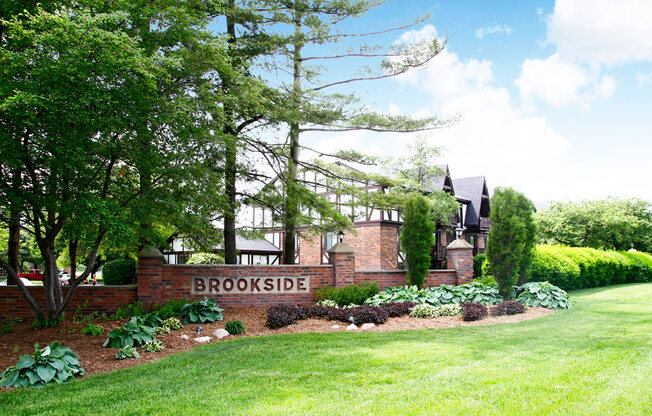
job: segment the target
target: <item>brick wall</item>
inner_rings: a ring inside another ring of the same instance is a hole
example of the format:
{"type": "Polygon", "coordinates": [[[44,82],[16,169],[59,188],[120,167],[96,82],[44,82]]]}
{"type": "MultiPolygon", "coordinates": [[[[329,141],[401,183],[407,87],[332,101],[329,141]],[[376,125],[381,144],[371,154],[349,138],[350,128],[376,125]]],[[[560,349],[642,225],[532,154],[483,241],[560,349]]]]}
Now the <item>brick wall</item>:
{"type": "MultiPolygon", "coordinates": [[[[96,312],[111,314],[115,312],[119,306],[123,306],[137,301],[137,288],[134,284],[127,286],[82,286],[78,287],[67,309],[67,314],[71,316],[77,306],[87,301],[87,306],[84,310],[85,313],[96,312]]],[[[16,286],[0,286],[0,319],[21,318],[28,320],[35,319],[35,313],[16,286]]],[[[45,292],[42,286],[27,287],[30,293],[41,307],[45,309],[45,292]]],[[[63,288],[64,296],[69,289],[63,288]]]]}
{"type": "MultiPolygon", "coordinates": [[[[310,276],[311,293],[272,293],[250,294],[221,294],[213,295],[220,306],[235,306],[239,305],[256,306],[265,306],[277,303],[308,303],[316,300],[314,291],[321,287],[334,284],[333,275],[333,265],[321,265],[305,266],[297,265],[263,266],[222,265],[218,266],[208,265],[161,265],[161,278],[158,283],[150,280],[148,287],[151,293],[142,293],[142,299],[154,300],[152,293],[160,293],[157,303],[186,297],[190,300],[197,299],[203,299],[204,295],[190,295],[192,276],[221,277],[301,277],[310,276]]],[[[139,286],[141,283],[141,279],[139,274],[139,286]]]]}
{"type": "Polygon", "coordinates": [[[308,238],[303,237],[299,237],[299,251],[300,249],[299,263],[302,265],[321,265],[321,237],[312,235],[308,238]]]}
{"type": "MultiPolygon", "coordinates": [[[[381,270],[377,271],[356,271],[355,276],[355,283],[358,284],[368,282],[378,282],[381,291],[388,287],[397,286],[403,286],[408,284],[406,272],[400,270],[394,271],[381,270]]],[[[457,276],[455,270],[430,270],[426,276],[424,286],[439,286],[443,284],[450,285],[457,285],[457,276]]]]}

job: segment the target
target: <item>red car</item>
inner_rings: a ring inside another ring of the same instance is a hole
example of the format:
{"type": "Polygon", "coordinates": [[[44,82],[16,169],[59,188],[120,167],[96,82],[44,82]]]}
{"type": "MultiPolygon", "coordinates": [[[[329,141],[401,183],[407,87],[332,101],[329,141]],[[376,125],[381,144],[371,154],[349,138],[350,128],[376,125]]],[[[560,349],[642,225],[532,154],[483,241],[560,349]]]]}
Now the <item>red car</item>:
{"type": "Polygon", "coordinates": [[[17,274],[18,278],[25,278],[31,280],[37,280],[41,281],[44,279],[44,275],[41,269],[32,269],[27,273],[19,273],[17,274]]]}

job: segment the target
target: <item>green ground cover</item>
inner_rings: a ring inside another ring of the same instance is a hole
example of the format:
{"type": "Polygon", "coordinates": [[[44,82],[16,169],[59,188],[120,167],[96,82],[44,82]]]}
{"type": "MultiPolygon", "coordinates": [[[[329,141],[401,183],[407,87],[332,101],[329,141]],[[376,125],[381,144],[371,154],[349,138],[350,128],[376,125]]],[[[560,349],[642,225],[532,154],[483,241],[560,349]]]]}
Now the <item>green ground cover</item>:
{"type": "Polygon", "coordinates": [[[574,308],[536,319],[515,324],[384,333],[303,334],[239,339],[208,345],[149,364],[40,389],[0,392],[0,414],[5,415],[190,415],[217,414],[318,415],[481,414],[652,415],[652,284],[645,283],[584,290],[570,293],[574,308]]]}

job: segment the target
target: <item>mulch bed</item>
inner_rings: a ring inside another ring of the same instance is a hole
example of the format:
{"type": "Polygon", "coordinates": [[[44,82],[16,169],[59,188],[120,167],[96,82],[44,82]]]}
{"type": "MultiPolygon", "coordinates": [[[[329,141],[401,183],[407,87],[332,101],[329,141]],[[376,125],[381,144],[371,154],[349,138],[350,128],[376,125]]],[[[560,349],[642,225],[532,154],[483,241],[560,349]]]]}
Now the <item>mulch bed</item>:
{"type": "MultiPolygon", "coordinates": [[[[24,354],[33,355],[35,343],[44,346],[56,341],[71,348],[78,356],[87,376],[158,360],[175,353],[192,349],[199,344],[193,340],[197,324],[185,325],[182,329],[175,331],[168,335],[156,335],[163,343],[164,347],[163,351],[152,353],[141,352],[141,359],[131,359],[119,360],[114,356],[118,349],[101,347],[108,335],[92,336],[81,335],[80,330],[86,323],[77,323],[70,320],[63,322],[60,326],[36,331],[26,322],[14,325],[13,333],[0,335],[0,371],[16,363],[19,357],[24,354]],[[181,334],[188,334],[189,340],[180,339],[181,334]]],[[[224,321],[201,325],[203,329],[202,335],[211,335],[216,329],[223,328],[225,323],[230,320],[242,320],[246,327],[246,333],[237,337],[242,337],[313,332],[345,332],[347,324],[323,319],[309,319],[298,321],[297,324],[274,330],[265,327],[267,308],[257,307],[233,307],[223,310],[224,321]],[[340,329],[332,329],[332,325],[339,325],[340,329]]],[[[378,332],[413,329],[438,328],[460,326],[477,326],[516,322],[546,315],[555,311],[543,308],[527,308],[525,313],[517,315],[494,317],[490,316],[476,322],[464,322],[461,317],[413,318],[407,316],[389,319],[386,323],[370,329],[369,331],[378,332]]],[[[106,334],[112,329],[120,326],[126,321],[95,320],[92,322],[104,327],[106,334]]],[[[230,335],[227,339],[236,338],[230,335]]],[[[213,338],[212,342],[219,342],[213,338]]]]}

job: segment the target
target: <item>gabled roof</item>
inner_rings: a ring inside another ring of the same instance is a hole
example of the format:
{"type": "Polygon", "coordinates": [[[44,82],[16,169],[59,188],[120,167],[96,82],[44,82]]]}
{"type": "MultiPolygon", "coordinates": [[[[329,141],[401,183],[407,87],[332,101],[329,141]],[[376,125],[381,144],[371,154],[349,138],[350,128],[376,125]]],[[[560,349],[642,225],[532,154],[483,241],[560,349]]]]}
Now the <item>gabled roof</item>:
{"type": "Polygon", "coordinates": [[[472,201],[468,206],[466,212],[465,225],[479,225],[479,219],[481,215],[481,212],[487,210],[486,215],[488,215],[489,202],[488,197],[488,190],[484,176],[473,177],[454,179],[453,182],[456,196],[472,201]],[[483,210],[483,195],[484,197],[485,210],[483,210]]]}
{"type": "Polygon", "coordinates": [[[431,183],[425,186],[426,191],[432,192],[441,191],[445,191],[455,193],[453,181],[452,181],[449,168],[447,164],[442,165],[437,165],[438,168],[445,172],[445,175],[434,177],[431,183]]]}

